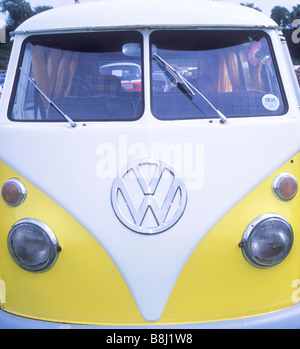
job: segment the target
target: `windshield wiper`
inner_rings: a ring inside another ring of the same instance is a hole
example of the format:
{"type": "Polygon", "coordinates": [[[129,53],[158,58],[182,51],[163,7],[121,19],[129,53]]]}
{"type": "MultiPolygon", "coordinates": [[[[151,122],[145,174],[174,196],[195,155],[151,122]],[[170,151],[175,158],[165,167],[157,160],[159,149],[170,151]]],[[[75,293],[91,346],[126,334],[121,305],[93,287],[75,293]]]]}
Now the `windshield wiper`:
{"type": "Polygon", "coordinates": [[[68,121],[72,127],[76,127],[76,123],[59,108],[46,94],[42,91],[30,77],[21,67],[20,70],[28,80],[33,86],[42,96],[48,103],[52,106],[68,121]]]}
{"type": "Polygon", "coordinates": [[[203,113],[199,105],[199,101],[197,97],[201,96],[201,98],[205,100],[217,114],[220,118],[220,122],[223,123],[227,122],[226,116],[222,113],[194,86],[189,82],[178,72],[164,60],[158,55],[155,52],[152,59],[163,69],[172,76],[174,80],[173,83],[182,91],[187,94],[190,99],[197,108],[203,113]]]}
{"type": "Polygon", "coordinates": [[[191,97],[193,97],[196,95],[195,94],[191,88],[188,85],[183,77],[171,66],[158,55],[155,53],[153,56],[153,58],[157,64],[172,76],[174,80],[173,84],[177,85],[179,84],[181,88],[185,90],[187,94],[191,97]]]}

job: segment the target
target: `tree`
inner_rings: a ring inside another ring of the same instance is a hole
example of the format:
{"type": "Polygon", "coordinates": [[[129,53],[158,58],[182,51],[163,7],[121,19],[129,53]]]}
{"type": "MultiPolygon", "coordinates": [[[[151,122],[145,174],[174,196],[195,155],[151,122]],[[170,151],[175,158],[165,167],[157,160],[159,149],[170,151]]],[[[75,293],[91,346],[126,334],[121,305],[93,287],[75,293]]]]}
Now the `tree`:
{"type": "Polygon", "coordinates": [[[296,29],[293,25],[294,20],[300,18],[300,5],[298,5],[293,7],[291,13],[287,8],[280,6],[275,6],[271,11],[271,17],[278,25],[282,27],[282,30],[285,37],[294,64],[300,64],[300,46],[298,42],[293,42],[293,31],[296,29]]]}
{"type": "Polygon", "coordinates": [[[260,9],[261,8],[255,7],[254,3],[240,3],[240,5],[248,7],[259,11],[262,12],[262,10],[260,9]]]}
{"type": "Polygon", "coordinates": [[[299,19],[300,17],[300,5],[296,5],[298,6],[293,6],[292,10],[290,14],[290,20],[292,23],[295,19],[299,19]]]}
{"type": "Polygon", "coordinates": [[[284,7],[279,6],[275,6],[271,11],[271,17],[278,25],[283,27],[284,28],[288,27],[290,24],[290,17],[291,15],[288,9],[284,7]]]}
{"type": "Polygon", "coordinates": [[[2,0],[0,3],[1,8],[1,12],[4,13],[8,14],[7,22],[7,26],[8,28],[13,30],[20,24],[28,18],[32,16],[33,15],[33,11],[29,3],[23,0],[13,0],[15,1],[7,0],[2,0]]]}
{"type": "Polygon", "coordinates": [[[27,19],[36,14],[52,8],[51,6],[38,6],[32,9],[30,3],[24,0],[0,0],[0,12],[7,14],[6,27],[6,44],[1,44],[0,51],[0,69],[6,69],[10,54],[12,46],[12,42],[10,40],[9,33],[14,30],[23,22],[27,19]]]}
{"type": "Polygon", "coordinates": [[[33,8],[34,15],[48,10],[54,8],[50,6],[37,6],[33,8]]]}
{"type": "Polygon", "coordinates": [[[30,3],[24,0],[0,0],[0,5],[1,9],[0,12],[4,13],[8,15],[7,20],[7,31],[15,30],[17,26],[18,26],[27,19],[36,14],[41,12],[53,8],[50,6],[39,6],[32,10],[30,3]]]}

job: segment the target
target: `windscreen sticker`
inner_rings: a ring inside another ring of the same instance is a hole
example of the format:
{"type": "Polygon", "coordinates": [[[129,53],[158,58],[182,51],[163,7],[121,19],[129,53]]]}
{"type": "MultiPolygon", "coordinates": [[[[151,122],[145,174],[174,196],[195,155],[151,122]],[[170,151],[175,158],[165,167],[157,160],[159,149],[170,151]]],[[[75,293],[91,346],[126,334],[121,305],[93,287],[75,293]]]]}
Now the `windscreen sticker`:
{"type": "Polygon", "coordinates": [[[280,102],[278,98],[275,95],[271,94],[267,94],[263,96],[262,101],[263,106],[267,109],[271,111],[275,111],[279,108],[280,104],[280,102]]]}

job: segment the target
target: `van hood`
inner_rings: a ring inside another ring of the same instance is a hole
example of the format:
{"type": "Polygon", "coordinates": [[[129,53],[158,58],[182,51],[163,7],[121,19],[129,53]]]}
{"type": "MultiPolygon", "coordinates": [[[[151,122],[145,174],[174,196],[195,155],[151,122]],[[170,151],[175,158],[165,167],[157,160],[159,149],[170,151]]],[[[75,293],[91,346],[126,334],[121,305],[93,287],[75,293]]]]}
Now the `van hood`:
{"type": "Polygon", "coordinates": [[[14,123],[0,126],[1,147],[0,152],[1,160],[49,196],[78,221],[104,248],[119,269],[131,292],[143,317],[148,321],[155,321],[160,317],[178,276],[195,248],[218,221],[262,181],[291,157],[298,152],[299,120],[276,120],[267,118],[263,121],[229,121],[222,125],[218,122],[161,122],[147,126],[140,120],[134,123],[79,124],[73,129],[65,123],[32,125],[14,123]],[[156,210],[154,202],[157,180],[151,169],[152,164],[169,172],[156,203],[156,210]],[[162,221],[162,206],[168,211],[174,202],[173,211],[167,221],[168,225],[155,230],[162,221]],[[122,178],[132,169],[137,170],[125,190],[122,178]],[[170,187],[178,193],[176,200],[166,195],[170,187]],[[142,164],[146,165],[149,176],[137,168],[142,164]],[[151,207],[150,217],[144,218],[147,207],[151,207]],[[139,231],[137,222],[139,213],[140,225],[145,231],[139,231]],[[289,147],[282,147],[285,141],[289,143],[289,147]],[[144,211],[139,210],[144,204],[144,211]],[[135,213],[130,217],[130,210],[135,213]]]}

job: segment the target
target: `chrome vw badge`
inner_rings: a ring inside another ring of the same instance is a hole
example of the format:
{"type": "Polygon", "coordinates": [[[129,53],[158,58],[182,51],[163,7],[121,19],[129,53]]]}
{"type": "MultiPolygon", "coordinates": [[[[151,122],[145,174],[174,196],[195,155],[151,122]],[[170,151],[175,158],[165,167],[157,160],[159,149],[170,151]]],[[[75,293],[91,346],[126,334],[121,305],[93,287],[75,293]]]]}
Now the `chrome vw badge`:
{"type": "Polygon", "coordinates": [[[155,234],[163,232],[173,226],[180,218],[185,210],[187,199],[187,192],[183,181],[171,166],[159,160],[147,159],[130,162],[125,169],[121,170],[112,187],[111,196],[112,206],[117,217],[126,227],[138,233],[147,234],[155,234]]]}

